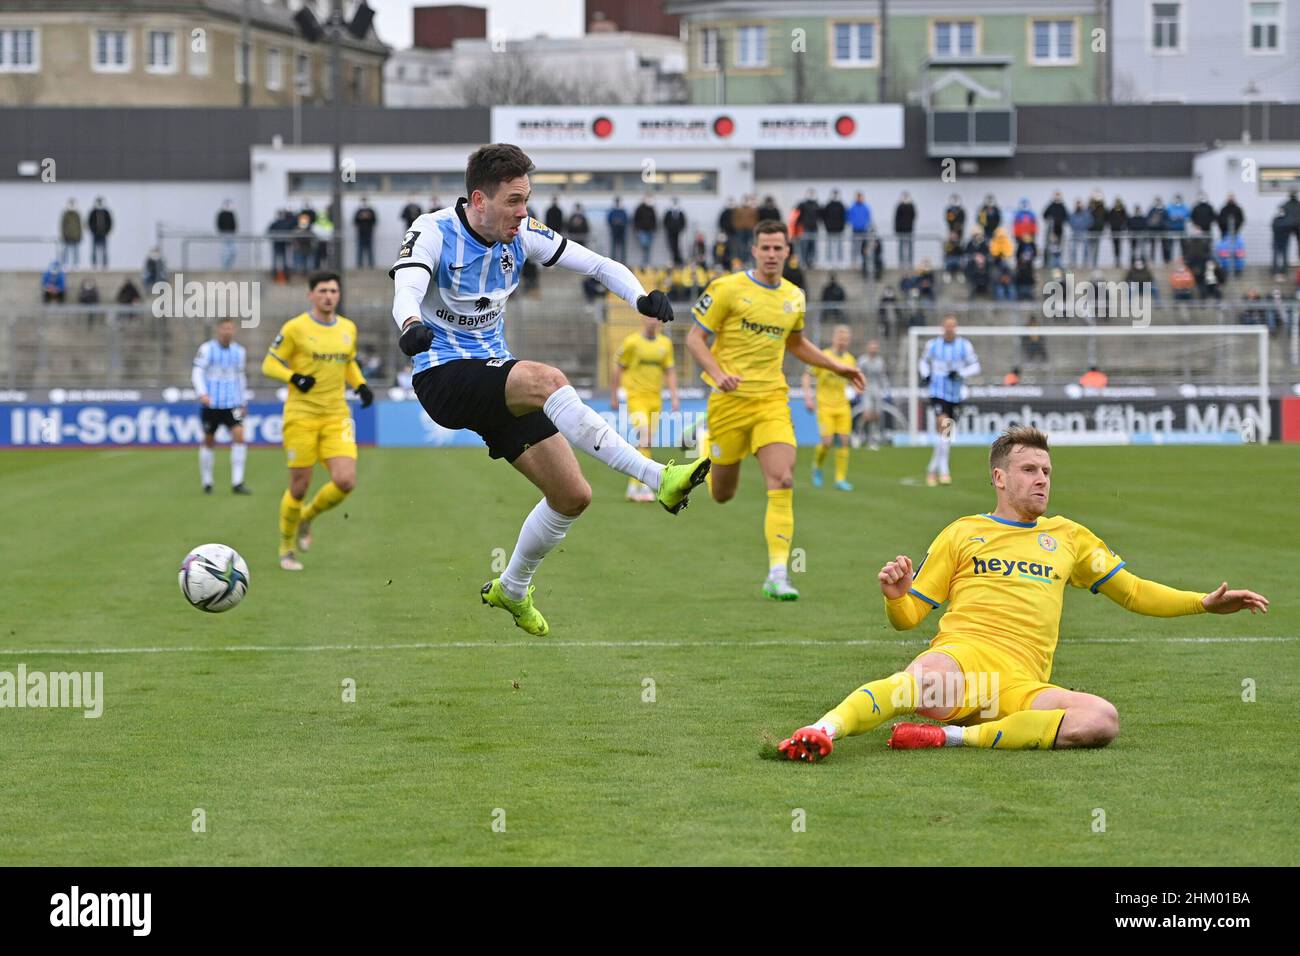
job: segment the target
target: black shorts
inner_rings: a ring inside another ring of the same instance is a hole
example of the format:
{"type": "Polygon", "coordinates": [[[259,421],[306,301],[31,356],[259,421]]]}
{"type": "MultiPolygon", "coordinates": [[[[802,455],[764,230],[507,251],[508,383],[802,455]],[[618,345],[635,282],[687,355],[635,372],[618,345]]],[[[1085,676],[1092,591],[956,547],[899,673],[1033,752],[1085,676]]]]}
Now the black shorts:
{"type": "Polygon", "coordinates": [[[450,429],[469,429],[480,435],[487,444],[490,457],[512,462],[528,448],[559,432],[550,419],[540,410],[521,416],[511,413],[505,401],[506,380],[517,359],[461,359],[425,370],[413,376],[412,385],[425,411],[435,423],[450,429]]]}
{"type": "Polygon", "coordinates": [[[220,426],[225,426],[232,430],[243,423],[237,408],[218,409],[209,407],[201,407],[201,418],[204,434],[209,435],[214,435],[220,426]]]}
{"type": "Polygon", "coordinates": [[[955,421],[957,419],[961,403],[959,402],[951,402],[947,400],[939,398],[931,398],[931,407],[936,416],[943,415],[955,421]]]}

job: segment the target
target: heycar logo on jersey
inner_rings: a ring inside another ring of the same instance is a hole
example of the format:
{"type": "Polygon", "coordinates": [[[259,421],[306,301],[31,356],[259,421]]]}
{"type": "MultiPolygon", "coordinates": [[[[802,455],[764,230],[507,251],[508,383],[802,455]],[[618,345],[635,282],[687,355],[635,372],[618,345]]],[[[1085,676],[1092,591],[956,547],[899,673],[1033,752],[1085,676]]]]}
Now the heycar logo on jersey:
{"type": "Polygon", "coordinates": [[[1053,566],[1024,560],[991,558],[986,560],[975,556],[972,560],[973,570],[976,575],[991,574],[1007,577],[1016,574],[1020,577],[1045,583],[1050,583],[1053,566]]]}
{"type": "Polygon", "coordinates": [[[767,335],[775,337],[779,337],[785,332],[784,328],[778,325],[765,325],[754,323],[742,318],[741,323],[742,328],[748,331],[767,335]]]}
{"type": "Polygon", "coordinates": [[[351,357],[349,353],[325,353],[313,352],[312,355],[316,361],[345,363],[349,361],[351,357]]]}

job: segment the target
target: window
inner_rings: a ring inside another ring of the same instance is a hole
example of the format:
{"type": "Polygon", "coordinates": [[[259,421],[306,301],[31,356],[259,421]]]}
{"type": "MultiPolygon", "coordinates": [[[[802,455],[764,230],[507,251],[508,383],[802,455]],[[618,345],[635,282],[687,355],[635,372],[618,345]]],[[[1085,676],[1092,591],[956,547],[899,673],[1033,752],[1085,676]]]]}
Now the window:
{"type": "Polygon", "coordinates": [[[266,60],[266,89],[274,91],[278,91],[282,89],[283,78],[282,59],[281,51],[277,48],[272,47],[267,49],[266,60]]]}
{"type": "Polygon", "coordinates": [[[312,91],[312,82],[310,57],[306,54],[298,53],[295,58],[295,90],[302,95],[310,95],[312,91]]]}
{"type": "Polygon", "coordinates": [[[98,29],[92,32],[93,58],[93,69],[97,72],[129,72],[131,68],[131,51],[130,36],[126,30],[98,29]]]}
{"type": "Polygon", "coordinates": [[[1075,20],[1032,20],[1031,25],[1031,62],[1038,65],[1063,64],[1072,64],[1078,61],[1075,46],[1077,34],[1075,20]]]}
{"type": "Polygon", "coordinates": [[[1153,52],[1170,54],[1182,52],[1183,33],[1181,24],[1182,6],[1181,2],[1154,2],[1151,6],[1151,48],[1153,52]]]}
{"type": "Polygon", "coordinates": [[[714,28],[705,28],[700,30],[699,39],[699,65],[701,69],[716,69],[718,65],[718,30],[714,28]]]}
{"type": "Polygon", "coordinates": [[[977,52],[977,29],[975,20],[938,20],[933,22],[932,37],[932,54],[936,56],[974,56],[977,52]]]}
{"type": "Polygon", "coordinates": [[[767,51],[767,26],[741,26],[736,29],[736,51],[735,62],[737,67],[747,67],[752,68],[766,66],[768,62],[767,51]]]}
{"type": "Polygon", "coordinates": [[[872,22],[856,22],[854,23],[833,23],[833,34],[832,63],[838,67],[854,67],[873,66],[877,65],[876,48],[876,24],[872,22]]]}
{"type": "Polygon", "coordinates": [[[9,72],[38,72],[40,67],[39,40],[38,30],[24,29],[0,30],[0,73],[9,72]]]}
{"type": "Polygon", "coordinates": [[[250,85],[256,78],[247,73],[249,54],[253,53],[253,45],[251,40],[246,48],[240,38],[235,39],[235,79],[237,84],[242,85],[247,81],[250,85]]]}
{"type": "Polygon", "coordinates": [[[195,30],[189,34],[188,68],[191,75],[198,76],[208,76],[210,71],[207,43],[208,37],[206,31],[195,30]]]}
{"type": "Polygon", "coordinates": [[[148,30],[146,34],[146,71],[152,73],[175,73],[177,69],[177,44],[176,33],[169,31],[148,30]]]}
{"type": "Polygon", "coordinates": [[[1282,2],[1249,2],[1248,7],[1249,26],[1248,33],[1248,45],[1250,53],[1267,54],[1282,53],[1283,17],[1282,2]]]}

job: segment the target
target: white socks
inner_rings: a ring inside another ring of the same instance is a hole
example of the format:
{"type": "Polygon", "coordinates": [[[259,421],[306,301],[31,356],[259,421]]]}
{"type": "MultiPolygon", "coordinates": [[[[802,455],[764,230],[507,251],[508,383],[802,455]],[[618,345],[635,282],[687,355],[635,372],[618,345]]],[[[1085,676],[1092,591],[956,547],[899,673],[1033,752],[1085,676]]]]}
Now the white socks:
{"type": "Polygon", "coordinates": [[[957,726],[948,725],[943,728],[945,733],[945,746],[964,746],[964,728],[957,726]]]}
{"type": "Polygon", "coordinates": [[[200,445],[199,450],[199,459],[202,485],[207,486],[212,486],[215,455],[215,449],[207,447],[206,445],[200,445]]]}
{"type": "MultiPolygon", "coordinates": [[[[231,463],[232,485],[237,486],[242,484],[244,480],[245,466],[247,451],[247,445],[240,443],[231,445],[231,463]]],[[[211,466],[209,462],[209,475],[211,471],[211,466]]]]}
{"type": "Polygon", "coordinates": [[[927,469],[929,473],[950,474],[949,461],[949,454],[951,439],[939,434],[927,469]]]}
{"type": "Polygon", "coordinates": [[[521,529],[517,543],[506,569],[501,576],[502,587],[508,597],[515,601],[524,599],[531,580],[544,557],[563,540],[569,527],[577,518],[561,514],[551,507],[543,498],[528,515],[521,529]]]}
{"type": "Polygon", "coordinates": [[[572,386],[566,385],[553,393],[544,404],[543,411],[556,427],[572,445],[601,461],[613,469],[643,482],[653,490],[658,491],[664,466],[646,457],[635,447],[626,441],[597,413],[582,401],[572,386]]]}

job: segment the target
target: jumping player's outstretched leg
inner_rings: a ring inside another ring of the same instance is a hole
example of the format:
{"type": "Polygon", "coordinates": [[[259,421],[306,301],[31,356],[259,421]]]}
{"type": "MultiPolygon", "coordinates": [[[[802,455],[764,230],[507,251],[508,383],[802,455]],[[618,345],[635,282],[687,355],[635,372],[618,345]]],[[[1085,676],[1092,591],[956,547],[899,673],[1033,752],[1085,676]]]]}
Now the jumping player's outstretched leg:
{"type": "Polygon", "coordinates": [[[662,464],[644,456],[580,398],[560,370],[537,362],[519,361],[511,369],[506,383],[505,396],[508,409],[517,416],[541,410],[572,445],[616,470],[645,484],[655,491],[661,504],[673,514],[685,506],[689,491],[705,480],[709,467],[708,458],[684,465],[662,464]]]}
{"type": "Polygon", "coordinates": [[[548,623],[532,603],[532,579],[543,558],[563,540],[569,527],[591,502],[591,489],[583,476],[572,450],[562,436],[554,434],[521,453],[512,464],[546,495],[525,519],[514,550],[503,575],[483,586],[482,597],[484,603],[505,609],[514,617],[516,625],[535,636],[545,636],[549,631],[548,623]]]}

